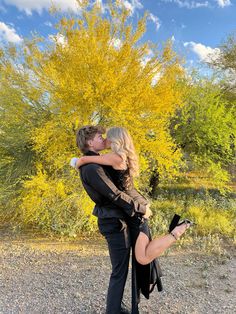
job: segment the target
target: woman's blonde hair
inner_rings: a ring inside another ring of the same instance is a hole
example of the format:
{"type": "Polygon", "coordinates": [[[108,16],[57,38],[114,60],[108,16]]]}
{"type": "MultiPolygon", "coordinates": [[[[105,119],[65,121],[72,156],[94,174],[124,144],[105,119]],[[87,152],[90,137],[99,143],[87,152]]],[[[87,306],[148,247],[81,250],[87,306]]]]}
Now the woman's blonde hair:
{"type": "Polygon", "coordinates": [[[137,154],[136,154],[134,146],[133,141],[129,133],[125,128],[119,127],[112,127],[108,129],[107,133],[107,137],[111,142],[111,150],[121,156],[121,157],[127,164],[131,176],[137,176],[139,173],[139,167],[137,154]]]}

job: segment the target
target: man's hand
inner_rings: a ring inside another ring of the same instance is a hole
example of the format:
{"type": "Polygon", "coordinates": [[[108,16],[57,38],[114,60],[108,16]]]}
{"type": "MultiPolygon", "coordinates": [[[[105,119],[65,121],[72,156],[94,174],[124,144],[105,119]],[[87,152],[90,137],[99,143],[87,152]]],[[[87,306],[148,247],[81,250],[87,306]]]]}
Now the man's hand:
{"type": "Polygon", "coordinates": [[[71,166],[77,170],[84,164],[83,161],[83,157],[79,158],[75,157],[71,159],[70,164],[71,166]]]}
{"type": "Polygon", "coordinates": [[[148,219],[152,214],[152,212],[150,208],[150,204],[147,204],[146,208],[146,212],[145,215],[142,216],[146,219],[148,219]]]}
{"type": "Polygon", "coordinates": [[[70,161],[70,166],[73,166],[71,167],[76,168],[76,163],[78,159],[77,157],[73,157],[70,161]]]}

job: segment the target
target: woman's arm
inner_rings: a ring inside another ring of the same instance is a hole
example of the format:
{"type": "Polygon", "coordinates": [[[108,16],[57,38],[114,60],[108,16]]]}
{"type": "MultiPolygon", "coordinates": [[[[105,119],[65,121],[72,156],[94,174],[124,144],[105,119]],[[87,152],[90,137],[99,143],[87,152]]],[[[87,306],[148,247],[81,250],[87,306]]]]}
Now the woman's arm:
{"type": "Polygon", "coordinates": [[[123,160],[118,154],[114,153],[109,153],[99,156],[83,156],[77,160],[76,165],[77,169],[78,168],[83,165],[90,163],[94,163],[98,164],[103,165],[115,166],[116,167],[122,164],[123,160]]]}

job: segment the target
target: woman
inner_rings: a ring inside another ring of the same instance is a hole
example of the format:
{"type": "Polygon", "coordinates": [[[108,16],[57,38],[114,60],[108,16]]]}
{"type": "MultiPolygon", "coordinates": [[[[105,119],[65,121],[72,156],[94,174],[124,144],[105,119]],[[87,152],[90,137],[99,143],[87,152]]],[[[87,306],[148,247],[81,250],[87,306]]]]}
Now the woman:
{"type": "MultiPolygon", "coordinates": [[[[138,174],[138,159],[136,154],[131,136],[126,129],[119,127],[112,127],[107,131],[106,147],[111,149],[111,153],[106,154],[99,156],[84,156],[78,159],[76,163],[76,169],[88,163],[95,163],[110,166],[113,168],[113,175],[112,179],[118,188],[128,193],[129,189],[133,189],[133,177],[138,174]]],[[[172,245],[186,230],[191,224],[191,222],[187,220],[178,225],[168,234],[158,238],[151,240],[149,228],[146,219],[139,214],[135,214],[134,216],[128,219],[128,223],[136,240],[135,247],[135,254],[136,260],[141,264],[145,266],[161,255],[161,253],[172,245]]]]}

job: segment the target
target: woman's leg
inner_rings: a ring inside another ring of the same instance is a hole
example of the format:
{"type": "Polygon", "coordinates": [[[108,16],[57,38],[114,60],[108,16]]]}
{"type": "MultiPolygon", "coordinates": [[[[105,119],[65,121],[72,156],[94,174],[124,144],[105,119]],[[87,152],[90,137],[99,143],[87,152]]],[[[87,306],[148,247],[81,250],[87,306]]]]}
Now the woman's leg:
{"type": "Polygon", "coordinates": [[[140,232],[135,245],[135,255],[137,260],[140,264],[145,265],[149,263],[159,256],[168,248],[184,233],[188,226],[186,224],[182,224],[182,225],[175,227],[172,232],[175,235],[169,234],[165,235],[158,238],[154,238],[151,242],[148,237],[144,232],[140,232]]]}

